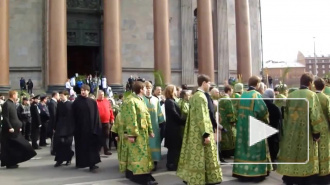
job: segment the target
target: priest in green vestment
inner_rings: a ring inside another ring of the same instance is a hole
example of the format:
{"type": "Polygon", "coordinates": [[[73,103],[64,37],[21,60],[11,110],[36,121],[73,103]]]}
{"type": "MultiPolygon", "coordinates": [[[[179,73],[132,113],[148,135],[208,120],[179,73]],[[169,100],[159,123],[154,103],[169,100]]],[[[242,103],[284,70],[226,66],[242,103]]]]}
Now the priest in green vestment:
{"type": "Polygon", "coordinates": [[[280,108],[283,113],[285,105],[285,100],[282,99],[286,99],[288,95],[288,89],[286,84],[280,84],[277,88],[279,92],[280,93],[275,96],[275,98],[276,98],[274,102],[275,105],[280,108]]]}
{"type": "Polygon", "coordinates": [[[329,96],[330,96],[330,87],[328,86],[326,86],[324,90],[324,93],[329,96]]]}
{"type": "Polygon", "coordinates": [[[160,132],[159,125],[163,123],[165,121],[162,112],[160,105],[159,99],[154,96],[152,96],[152,91],[153,87],[151,83],[149,82],[145,82],[146,88],[146,93],[144,97],[143,96],[144,101],[147,106],[150,115],[152,126],[153,132],[155,136],[154,138],[150,138],[149,140],[151,153],[152,154],[152,158],[154,162],[154,170],[156,170],[158,161],[162,160],[161,159],[161,149],[160,132]]]}
{"type": "Polygon", "coordinates": [[[115,119],[115,121],[111,129],[111,131],[117,134],[118,136],[116,137],[117,143],[117,154],[119,162],[119,169],[121,173],[123,173],[127,171],[127,165],[128,149],[127,132],[125,131],[125,127],[121,119],[121,115],[122,114],[118,113],[115,119]]]}
{"type": "Polygon", "coordinates": [[[236,129],[235,125],[236,121],[235,112],[232,101],[231,102],[230,97],[232,94],[233,88],[232,90],[231,86],[227,85],[224,89],[225,94],[219,101],[219,111],[221,119],[221,124],[227,131],[228,132],[223,132],[221,136],[221,152],[224,158],[225,157],[229,157],[234,155],[234,152],[236,139],[233,133],[236,133],[236,129]]]}
{"type": "Polygon", "coordinates": [[[325,82],[322,78],[318,78],[318,79],[314,81],[316,92],[320,102],[323,114],[325,123],[321,129],[320,135],[320,139],[318,143],[319,165],[319,175],[318,180],[319,184],[330,184],[330,157],[329,159],[330,153],[330,133],[329,129],[330,113],[330,97],[323,93],[323,92],[325,88],[325,82]]]}
{"type": "Polygon", "coordinates": [[[208,93],[210,85],[210,78],[205,75],[199,75],[198,80],[199,90],[194,94],[190,100],[190,108],[185,128],[179,163],[177,171],[177,175],[187,183],[191,185],[218,184],[222,181],[222,173],[217,155],[217,148],[214,137],[213,128],[209,114],[208,103],[205,93],[208,93]]]}
{"type": "MultiPolygon", "coordinates": [[[[244,85],[241,83],[236,83],[234,86],[234,92],[231,96],[231,100],[233,104],[236,120],[238,117],[238,112],[239,100],[240,102],[239,98],[241,98],[241,96],[244,90],[244,85]]],[[[236,131],[237,133],[236,126],[234,130],[233,128],[233,135],[235,138],[236,141],[236,131]]]]}
{"type": "Polygon", "coordinates": [[[291,88],[288,90],[288,94],[289,94],[299,89],[297,88],[291,88]]]}
{"type": "Polygon", "coordinates": [[[262,98],[259,92],[255,90],[259,88],[260,81],[261,82],[260,78],[256,76],[251,76],[248,82],[249,87],[248,91],[244,92],[241,97],[242,98],[239,103],[238,116],[238,120],[236,126],[237,134],[236,138],[235,153],[233,171],[233,176],[243,181],[251,181],[258,182],[264,180],[269,173],[271,169],[271,165],[265,164],[257,164],[260,163],[266,163],[271,161],[266,140],[262,140],[254,145],[249,147],[249,117],[251,116],[265,123],[268,123],[268,111],[267,107],[262,98]],[[254,164],[243,164],[245,163],[256,163],[254,164]],[[248,99],[244,100],[244,98],[252,98],[248,99]]]}
{"type": "Polygon", "coordinates": [[[182,88],[177,86],[176,85],[177,96],[175,98],[175,102],[178,103],[181,99],[180,94],[181,96],[182,88]]]}
{"type": "Polygon", "coordinates": [[[317,142],[320,138],[321,130],[325,127],[325,123],[320,103],[317,95],[309,89],[312,89],[313,79],[313,75],[309,73],[302,74],[300,81],[300,89],[289,94],[288,98],[302,98],[307,99],[308,103],[304,100],[287,100],[285,110],[284,112],[283,133],[280,140],[280,148],[278,156],[278,163],[303,163],[301,164],[278,164],[277,171],[279,174],[283,175],[283,181],[287,184],[304,184],[308,185],[313,184],[312,177],[319,173],[318,147],[317,142]]]}
{"type": "Polygon", "coordinates": [[[150,149],[149,136],[154,138],[154,135],[149,112],[147,107],[143,99],[146,92],[146,88],[144,82],[136,81],[133,85],[133,94],[129,95],[125,100],[122,106],[121,113],[121,119],[125,127],[125,131],[127,132],[128,142],[128,149],[127,170],[131,173],[130,180],[137,183],[144,184],[156,184],[155,179],[151,176],[151,172],[154,167],[150,149]]]}
{"type": "Polygon", "coordinates": [[[222,133],[227,131],[225,129],[221,124],[221,117],[218,111],[219,103],[219,99],[220,99],[226,95],[224,94],[220,95],[220,92],[218,88],[212,87],[210,88],[210,93],[212,101],[213,101],[214,112],[214,116],[217,121],[218,125],[219,124],[217,129],[214,128],[215,135],[217,147],[218,149],[218,155],[221,163],[226,163],[225,158],[225,157],[222,153],[221,149],[222,147],[221,143],[222,137],[222,133]]]}
{"type": "Polygon", "coordinates": [[[178,101],[178,105],[180,109],[181,113],[181,116],[183,120],[186,120],[189,110],[189,100],[191,96],[191,90],[182,90],[180,96],[180,100],[178,101]]]}
{"type": "Polygon", "coordinates": [[[243,94],[243,89],[244,87],[242,83],[236,83],[234,86],[234,92],[231,96],[233,105],[235,111],[235,115],[237,119],[238,105],[239,107],[239,100],[233,100],[236,99],[241,98],[242,92],[243,94]]]}

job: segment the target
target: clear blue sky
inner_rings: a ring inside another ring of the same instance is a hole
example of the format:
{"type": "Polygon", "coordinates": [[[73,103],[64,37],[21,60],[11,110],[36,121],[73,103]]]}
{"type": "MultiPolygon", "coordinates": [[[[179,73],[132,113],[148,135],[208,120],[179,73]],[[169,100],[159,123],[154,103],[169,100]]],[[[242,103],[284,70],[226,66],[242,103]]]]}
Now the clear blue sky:
{"type": "Polygon", "coordinates": [[[319,55],[323,54],[327,55],[330,54],[330,0],[261,0],[262,27],[263,31],[263,49],[264,61],[271,60],[282,60],[290,62],[295,60],[297,55],[298,51],[302,51],[305,56],[313,55],[314,51],[313,37],[316,37],[316,53],[319,55]]]}

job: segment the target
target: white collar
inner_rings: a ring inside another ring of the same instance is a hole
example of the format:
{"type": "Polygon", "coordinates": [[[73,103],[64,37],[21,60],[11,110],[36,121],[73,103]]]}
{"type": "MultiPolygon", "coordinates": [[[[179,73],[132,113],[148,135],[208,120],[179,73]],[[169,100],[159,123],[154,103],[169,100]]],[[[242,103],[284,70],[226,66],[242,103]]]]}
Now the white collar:
{"type": "Polygon", "coordinates": [[[198,90],[204,93],[206,92],[200,88],[198,88],[198,90]]]}

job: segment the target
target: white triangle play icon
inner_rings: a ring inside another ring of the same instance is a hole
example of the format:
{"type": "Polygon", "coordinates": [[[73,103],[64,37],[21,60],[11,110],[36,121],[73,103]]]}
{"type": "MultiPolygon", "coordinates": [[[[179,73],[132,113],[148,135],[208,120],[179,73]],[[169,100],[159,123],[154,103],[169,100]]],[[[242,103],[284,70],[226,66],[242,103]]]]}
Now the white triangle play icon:
{"type": "Polygon", "coordinates": [[[249,146],[252,146],[261,141],[265,139],[278,132],[278,130],[271,127],[262,122],[251,116],[249,116],[249,146]]]}

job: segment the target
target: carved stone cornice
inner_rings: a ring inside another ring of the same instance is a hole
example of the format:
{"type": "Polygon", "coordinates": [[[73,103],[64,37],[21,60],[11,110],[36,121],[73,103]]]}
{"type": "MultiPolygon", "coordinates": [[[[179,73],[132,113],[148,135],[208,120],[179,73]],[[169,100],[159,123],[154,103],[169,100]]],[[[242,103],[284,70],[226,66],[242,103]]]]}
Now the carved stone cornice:
{"type": "Polygon", "coordinates": [[[77,13],[98,14],[102,14],[103,11],[102,4],[101,0],[67,0],[67,12],[70,13],[77,13]]]}
{"type": "Polygon", "coordinates": [[[100,8],[100,4],[101,6],[100,0],[67,0],[67,8],[70,9],[84,9],[95,10],[99,10],[100,8]]]}

